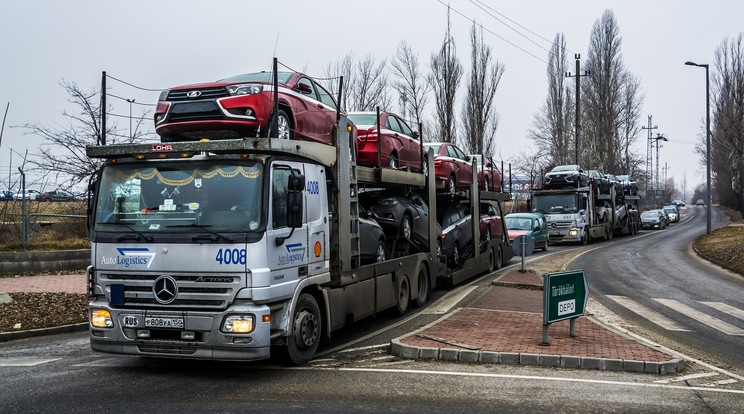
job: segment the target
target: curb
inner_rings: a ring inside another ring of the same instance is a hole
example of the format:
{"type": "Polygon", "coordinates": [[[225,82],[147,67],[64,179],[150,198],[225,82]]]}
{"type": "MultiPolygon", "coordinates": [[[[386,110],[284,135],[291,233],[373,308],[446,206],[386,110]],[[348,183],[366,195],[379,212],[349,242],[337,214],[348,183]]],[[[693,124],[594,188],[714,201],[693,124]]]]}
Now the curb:
{"type": "Polygon", "coordinates": [[[42,328],[22,331],[10,332],[0,332],[0,342],[5,342],[18,339],[50,335],[71,332],[88,330],[89,322],[81,322],[83,323],[72,324],[46,328],[42,328]]]}
{"type": "Polygon", "coordinates": [[[402,339],[415,335],[459,312],[463,308],[459,308],[419,329],[391,340],[391,354],[404,359],[430,359],[454,362],[532,366],[582,369],[589,370],[616,371],[667,375],[680,373],[685,370],[685,361],[680,358],[673,358],[668,361],[645,361],[561,355],[520,353],[487,351],[464,349],[424,347],[413,346],[402,343],[402,339]]]}

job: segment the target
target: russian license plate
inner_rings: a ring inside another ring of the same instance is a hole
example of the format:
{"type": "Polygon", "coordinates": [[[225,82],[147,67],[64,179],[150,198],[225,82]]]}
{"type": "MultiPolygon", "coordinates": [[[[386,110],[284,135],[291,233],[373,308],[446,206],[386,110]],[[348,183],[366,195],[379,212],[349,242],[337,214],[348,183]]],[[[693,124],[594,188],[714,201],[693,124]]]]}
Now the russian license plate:
{"type": "Polygon", "coordinates": [[[145,327],[150,328],[165,328],[184,329],[184,319],[181,317],[145,317],[145,327]]]}
{"type": "Polygon", "coordinates": [[[558,231],[553,231],[549,232],[549,235],[552,236],[559,236],[560,234],[560,232],[558,231]]]}

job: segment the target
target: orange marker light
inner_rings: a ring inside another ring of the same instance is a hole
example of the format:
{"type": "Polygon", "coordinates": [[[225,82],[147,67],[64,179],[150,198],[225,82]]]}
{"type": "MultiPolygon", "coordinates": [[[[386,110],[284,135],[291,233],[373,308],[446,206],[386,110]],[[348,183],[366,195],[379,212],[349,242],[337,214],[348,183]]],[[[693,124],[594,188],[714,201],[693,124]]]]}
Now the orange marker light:
{"type": "Polygon", "coordinates": [[[322,247],[320,243],[321,242],[316,241],[314,248],[315,257],[320,257],[320,255],[322,251],[322,247]]]}

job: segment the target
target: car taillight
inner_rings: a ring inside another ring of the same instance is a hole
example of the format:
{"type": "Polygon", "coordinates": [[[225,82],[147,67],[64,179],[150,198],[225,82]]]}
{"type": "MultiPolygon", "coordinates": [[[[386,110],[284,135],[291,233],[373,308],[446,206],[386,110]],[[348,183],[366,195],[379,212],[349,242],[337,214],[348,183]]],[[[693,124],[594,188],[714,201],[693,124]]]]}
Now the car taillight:
{"type": "Polygon", "coordinates": [[[434,165],[435,167],[440,166],[442,165],[443,161],[440,159],[435,159],[434,161],[434,165]]]}
{"type": "Polygon", "coordinates": [[[442,242],[443,244],[446,240],[447,235],[446,234],[442,234],[442,242]]]}

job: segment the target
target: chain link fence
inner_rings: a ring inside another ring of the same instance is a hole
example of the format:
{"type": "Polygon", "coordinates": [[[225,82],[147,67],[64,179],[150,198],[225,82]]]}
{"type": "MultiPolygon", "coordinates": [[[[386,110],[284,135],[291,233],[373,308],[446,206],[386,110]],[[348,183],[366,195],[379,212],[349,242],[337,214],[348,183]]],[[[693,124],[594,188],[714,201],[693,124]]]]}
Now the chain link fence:
{"type": "Polygon", "coordinates": [[[0,251],[5,251],[26,248],[37,248],[46,246],[54,248],[78,248],[83,247],[89,243],[89,236],[86,224],[86,201],[60,201],[44,202],[26,199],[24,212],[23,200],[0,200],[0,251]],[[26,226],[24,230],[24,218],[26,226]]]}

